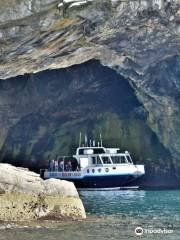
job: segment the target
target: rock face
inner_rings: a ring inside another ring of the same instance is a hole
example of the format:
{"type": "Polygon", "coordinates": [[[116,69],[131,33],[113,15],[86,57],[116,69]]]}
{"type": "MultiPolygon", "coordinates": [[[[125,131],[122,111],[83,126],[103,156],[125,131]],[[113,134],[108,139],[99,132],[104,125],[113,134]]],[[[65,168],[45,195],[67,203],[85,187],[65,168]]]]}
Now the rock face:
{"type": "MultiPolygon", "coordinates": [[[[0,62],[0,78],[18,81],[13,77],[27,73],[32,73],[18,79],[22,80],[28,78],[31,82],[43,73],[36,75],[31,74],[50,69],[60,69],[86,62],[91,59],[98,59],[102,64],[114,70],[129,83],[135,97],[140,107],[136,112],[141,112],[141,118],[144,114],[144,123],[152,133],[152,143],[157,137],[157,141],[160,145],[158,157],[154,160],[162,171],[164,165],[179,175],[180,145],[180,118],[179,114],[180,84],[179,78],[180,60],[179,54],[180,38],[180,13],[178,0],[166,1],[149,1],[144,0],[132,1],[111,0],[77,1],[57,1],[51,0],[43,1],[39,0],[15,1],[0,1],[0,44],[1,49],[0,62]]],[[[9,80],[7,84],[2,84],[0,96],[2,100],[0,108],[0,123],[1,129],[0,136],[3,159],[5,154],[7,159],[12,153],[12,147],[9,142],[19,143],[19,137],[15,134],[14,129],[21,129],[20,125],[28,127],[27,122],[30,114],[35,115],[36,98],[31,98],[31,102],[12,101],[9,95],[9,103],[7,99],[8,93],[13,91],[9,80]],[[23,106],[21,110],[17,106],[23,106]]],[[[65,110],[61,114],[61,127],[69,112],[72,118],[80,115],[77,109],[73,112],[74,105],[67,99],[67,88],[73,92],[75,88],[79,89],[76,83],[77,78],[74,77],[74,85],[63,85],[64,91],[61,92],[61,96],[42,98],[40,108],[53,109],[48,113],[56,112],[57,104],[65,110]]],[[[24,155],[28,155],[26,151],[31,152],[31,147],[46,130],[44,126],[49,120],[35,133],[39,136],[28,133],[31,137],[29,147],[24,150],[24,155]]],[[[49,149],[52,143],[57,152],[59,142],[65,149],[67,140],[60,141],[63,134],[70,143],[69,134],[65,129],[66,133],[60,134],[56,143],[46,141],[49,149]]],[[[118,124],[118,131],[120,139],[125,125],[118,124]]],[[[53,127],[48,127],[50,135],[55,134],[56,128],[52,122],[53,127]]],[[[12,154],[18,156],[20,144],[12,154]]],[[[19,85],[19,91],[26,95],[25,89],[19,85]]],[[[45,121],[41,115],[41,119],[35,118],[34,122],[45,121]]],[[[114,115],[111,115],[109,122],[114,122],[114,115]]],[[[82,97],[78,95],[75,99],[81,101],[82,97]]],[[[133,153],[137,152],[131,143],[133,153]]],[[[98,90],[97,83],[94,87],[94,91],[98,90]]],[[[40,90],[32,93],[37,96],[40,90]]],[[[115,102],[120,102],[119,95],[115,102]]],[[[94,108],[94,103],[90,102],[91,107],[94,108]]],[[[102,121],[98,128],[102,128],[102,121]]],[[[124,135],[128,139],[127,131],[124,135]]],[[[132,126],[131,131],[137,128],[132,126]]],[[[136,139],[140,139],[136,134],[136,139]]],[[[146,165],[150,163],[146,160],[146,165]]]]}
{"type": "Polygon", "coordinates": [[[44,181],[36,174],[25,169],[13,167],[12,165],[6,164],[0,164],[0,204],[1,208],[0,215],[0,220],[11,221],[21,221],[39,219],[63,219],[82,219],[86,217],[85,211],[74,184],[70,182],[53,179],[51,179],[44,181]]]}
{"type": "Polygon", "coordinates": [[[36,72],[53,68],[63,68],[75,64],[82,63],[90,59],[96,58],[100,59],[102,63],[110,67],[118,67],[122,70],[132,70],[143,78],[148,67],[154,66],[162,60],[178,55],[177,49],[179,45],[179,1],[175,0],[166,3],[163,9],[157,11],[155,1],[137,0],[139,1],[129,0],[125,1],[95,0],[91,1],[85,6],[80,4],[79,8],[69,8],[73,2],[79,3],[83,1],[63,1],[64,8],[59,13],[58,6],[58,1],[50,0],[45,1],[39,0],[15,1],[0,2],[1,10],[0,18],[1,60],[0,75],[3,79],[23,74],[29,72],[36,72]],[[137,64],[129,66],[129,61],[137,64]]]}

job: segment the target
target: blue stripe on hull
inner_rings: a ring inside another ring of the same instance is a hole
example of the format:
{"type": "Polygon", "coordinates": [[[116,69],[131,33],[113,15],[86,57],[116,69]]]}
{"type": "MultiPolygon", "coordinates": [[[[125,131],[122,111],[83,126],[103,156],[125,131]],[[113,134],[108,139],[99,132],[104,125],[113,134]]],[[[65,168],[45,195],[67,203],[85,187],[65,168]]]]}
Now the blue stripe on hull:
{"type": "Polygon", "coordinates": [[[136,179],[137,178],[132,175],[120,175],[112,176],[113,175],[109,176],[85,177],[82,179],[67,179],[63,178],[63,180],[66,180],[74,182],[75,186],[78,188],[111,188],[127,186],[128,183],[136,179]]]}

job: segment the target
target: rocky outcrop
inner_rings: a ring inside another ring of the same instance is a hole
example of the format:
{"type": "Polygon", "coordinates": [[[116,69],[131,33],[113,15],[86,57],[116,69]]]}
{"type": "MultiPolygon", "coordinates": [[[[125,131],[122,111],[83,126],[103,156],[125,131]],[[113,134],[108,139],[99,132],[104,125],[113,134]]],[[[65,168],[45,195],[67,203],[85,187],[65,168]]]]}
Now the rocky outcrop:
{"type": "MultiPolygon", "coordinates": [[[[49,69],[59,69],[83,63],[91,59],[98,59],[101,64],[113,69],[121,76],[129,82],[146,116],[145,122],[158,139],[158,141],[167,152],[166,158],[170,159],[165,165],[169,168],[175,168],[179,173],[180,145],[179,99],[180,93],[179,71],[180,61],[179,53],[180,45],[180,21],[179,0],[168,1],[130,0],[124,1],[118,0],[70,1],[38,0],[18,1],[14,0],[13,3],[9,1],[1,1],[0,13],[0,42],[1,46],[0,65],[0,75],[1,79],[6,79],[27,73],[35,73],[49,69]]],[[[8,137],[11,127],[19,127],[20,119],[11,113],[6,111],[6,104],[2,104],[1,111],[6,114],[1,115],[0,123],[1,127],[0,138],[0,144],[3,148],[5,142],[8,142],[8,137]]],[[[28,117],[30,112],[26,113],[27,109],[23,109],[23,117],[28,117]]],[[[59,104],[64,107],[62,98],[60,96],[61,101],[59,104]]],[[[53,144],[57,150],[57,141],[53,144]]],[[[45,130],[41,127],[40,134],[45,130]]],[[[62,140],[61,145],[67,146],[62,140]]],[[[32,80],[35,75],[29,75],[32,80]]],[[[29,109],[34,107],[29,103],[29,109]]],[[[36,141],[33,137],[31,143],[36,141]]],[[[53,102],[48,101],[48,106],[53,102]]],[[[68,132],[65,137],[68,139],[68,132]]],[[[8,157],[8,150],[5,155],[8,157]]],[[[81,99],[79,95],[77,99],[81,99]]],[[[51,132],[55,131],[51,128],[51,132]]]]}
{"type": "Polygon", "coordinates": [[[73,183],[54,179],[50,179],[45,181],[40,178],[39,175],[26,169],[18,168],[12,166],[8,164],[0,164],[0,204],[1,208],[0,215],[0,220],[11,221],[20,221],[40,219],[54,219],[58,220],[71,219],[82,219],[86,217],[85,211],[76,189],[73,183]]]}

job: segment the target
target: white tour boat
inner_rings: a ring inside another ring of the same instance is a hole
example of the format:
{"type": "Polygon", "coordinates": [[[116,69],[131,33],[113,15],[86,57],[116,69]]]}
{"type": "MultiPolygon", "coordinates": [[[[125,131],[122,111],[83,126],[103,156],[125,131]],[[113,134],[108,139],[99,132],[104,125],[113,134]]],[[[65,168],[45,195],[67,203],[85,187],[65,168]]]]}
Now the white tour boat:
{"type": "Polygon", "coordinates": [[[74,182],[75,186],[79,189],[94,190],[105,190],[129,188],[133,188],[133,181],[141,177],[145,174],[144,165],[135,165],[133,162],[129,152],[127,151],[121,152],[119,148],[107,148],[102,146],[102,140],[100,146],[99,142],[97,147],[93,143],[93,146],[85,146],[88,144],[81,145],[77,148],[76,153],[72,158],[66,157],[64,156],[58,160],[58,166],[56,162],[55,168],[52,166],[48,169],[42,170],[44,179],[54,178],[59,179],[66,180],[74,182]]]}

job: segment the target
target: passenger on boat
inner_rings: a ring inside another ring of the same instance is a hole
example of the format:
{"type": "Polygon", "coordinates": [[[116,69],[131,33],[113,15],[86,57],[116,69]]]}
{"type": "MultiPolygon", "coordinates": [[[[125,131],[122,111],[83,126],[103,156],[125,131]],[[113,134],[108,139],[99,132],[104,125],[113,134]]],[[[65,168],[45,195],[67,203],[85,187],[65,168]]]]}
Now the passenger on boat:
{"type": "Polygon", "coordinates": [[[71,162],[72,170],[73,171],[78,171],[78,164],[77,159],[75,159],[73,158],[71,162]]]}
{"type": "Polygon", "coordinates": [[[65,166],[65,171],[72,171],[72,165],[70,159],[65,166]]]}
{"type": "Polygon", "coordinates": [[[58,161],[56,160],[54,161],[55,171],[58,171],[58,161]]]}
{"type": "Polygon", "coordinates": [[[50,171],[54,171],[55,167],[55,163],[54,158],[52,161],[51,159],[50,166],[50,171]]]}
{"type": "Polygon", "coordinates": [[[80,171],[80,165],[78,163],[76,170],[76,171],[80,171]]]}
{"type": "Polygon", "coordinates": [[[51,160],[48,160],[48,170],[51,170],[51,160]]]}
{"type": "Polygon", "coordinates": [[[64,161],[62,159],[59,163],[59,171],[61,171],[61,173],[64,169],[64,161]]]}

